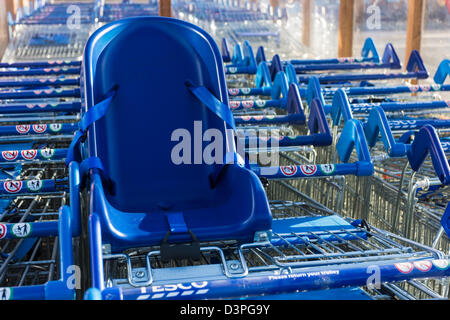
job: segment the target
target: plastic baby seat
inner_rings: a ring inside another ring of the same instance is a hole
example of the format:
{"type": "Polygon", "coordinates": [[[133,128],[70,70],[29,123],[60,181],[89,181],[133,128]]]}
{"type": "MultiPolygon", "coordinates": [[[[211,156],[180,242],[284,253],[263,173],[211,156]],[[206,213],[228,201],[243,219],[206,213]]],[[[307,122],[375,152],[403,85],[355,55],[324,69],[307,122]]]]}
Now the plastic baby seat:
{"type": "Polygon", "coordinates": [[[258,233],[270,230],[272,219],[266,196],[261,183],[254,173],[236,164],[207,164],[204,159],[197,159],[212,141],[202,141],[202,133],[211,128],[223,137],[223,156],[235,149],[235,141],[227,135],[227,130],[232,128],[223,68],[220,53],[212,38],[201,29],[189,23],[168,18],[154,17],[141,17],[121,20],[104,26],[93,34],[86,45],[84,60],[85,113],[100,106],[105,99],[109,100],[107,111],[90,126],[82,150],[88,160],[94,157],[102,163],[102,170],[90,168],[91,194],[90,213],[100,220],[102,242],[111,244],[112,251],[145,245],[158,245],[168,235],[168,242],[186,242],[195,237],[199,241],[232,240],[251,242],[258,233]],[[182,142],[176,132],[186,133],[190,138],[182,141],[192,148],[185,163],[177,164],[172,158],[174,147],[182,142]]]}

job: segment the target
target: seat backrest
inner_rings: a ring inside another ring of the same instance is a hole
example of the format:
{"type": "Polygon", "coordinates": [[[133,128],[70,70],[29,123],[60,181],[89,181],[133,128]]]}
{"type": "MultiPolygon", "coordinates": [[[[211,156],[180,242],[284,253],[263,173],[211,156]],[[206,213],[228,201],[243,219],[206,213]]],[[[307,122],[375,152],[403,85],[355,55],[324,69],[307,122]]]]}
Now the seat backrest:
{"type": "MultiPolygon", "coordinates": [[[[121,211],[136,212],[145,212],[162,209],[181,210],[205,205],[209,202],[218,201],[210,183],[210,177],[216,169],[214,165],[194,164],[194,144],[199,140],[200,152],[211,142],[202,142],[202,133],[194,132],[194,121],[201,121],[203,132],[207,129],[216,129],[225,136],[225,123],[204,106],[187,88],[186,81],[205,87],[220,100],[228,105],[223,67],[219,50],[209,35],[196,26],[175,19],[156,17],[140,17],[122,20],[102,27],[93,34],[87,43],[84,56],[84,111],[101,101],[105,94],[113,88],[117,88],[116,94],[105,116],[93,124],[88,136],[88,155],[100,157],[107,173],[114,183],[114,193],[107,196],[112,205],[121,211]],[[180,141],[171,141],[172,134],[178,129],[183,129],[190,134],[191,164],[176,165],[171,157],[173,149],[180,141]]],[[[224,142],[223,155],[227,148],[224,142]]]]}

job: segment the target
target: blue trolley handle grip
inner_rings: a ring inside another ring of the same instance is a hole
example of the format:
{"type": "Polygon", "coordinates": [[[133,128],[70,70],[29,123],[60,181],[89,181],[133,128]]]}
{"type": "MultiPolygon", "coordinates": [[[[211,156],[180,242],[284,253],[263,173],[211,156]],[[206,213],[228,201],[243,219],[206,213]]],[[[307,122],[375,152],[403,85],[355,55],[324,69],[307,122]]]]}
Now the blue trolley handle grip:
{"type": "Polygon", "coordinates": [[[224,62],[231,62],[231,55],[229,49],[228,42],[226,38],[224,38],[222,39],[221,52],[222,58],[224,62]]]}
{"type": "Polygon", "coordinates": [[[401,67],[401,62],[392,44],[388,43],[385,48],[385,50],[383,54],[382,61],[383,64],[390,64],[390,68],[393,69],[400,69],[401,67]]]}
{"type": "Polygon", "coordinates": [[[414,140],[407,152],[407,156],[412,169],[418,172],[429,153],[437,176],[444,185],[450,184],[450,167],[436,131],[431,125],[424,125],[415,136],[414,140]]]}
{"type": "Polygon", "coordinates": [[[365,41],[363,47],[361,51],[361,57],[364,58],[370,58],[370,54],[372,54],[372,61],[375,63],[379,63],[380,61],[379,55],[372,38],[368,37],[365,41]]]}
{"type": "Polygon", "coordinates": [[[325,101],[323,96],[319,79],[314,76],[309,79],[308,86],[306,94],[306,98],[308,105],[311,104],[311,103],[314,98],[318,98],[323,106],[325,106],[325,101]]]}
{"type": "Polygon", "coordinates": [[[287,100],[288,94],[289,89],[288,82],[286,75],[283,71],[281,71],[277,73],[275,78],[273,82],[271,94],[271,99],[280,99],[287,100]]]}
{"type": "Polygon", "coordinates": [[[377,141],[378,136],[380,135],[385,148],[390,157],[400,157],[405,156],[407,151],[404,143],[397,143],[394,138],[387,119],[384,110],[378,106],[371,109],[367,122],[364,126],[364,130],[367,142],[370,147],[374,147],[377,141]]]}
{"type": "Polygon", "coordinates": [[[264,48],[265,47],[262,46],[258,47],[256,55],[256,63],[259,65],[260,62],[266,62],[266,58],[264,48]]]}
{"type": "Polygon", "coordinates": [[[252,47],[248,41],[245,41],[244,44],[244,65],[252,69],[250,72],[251,74],[256,73],[257,67],[256,61],[255,58],[252,47]]]}
{"type": "Polygon", "coordinates": [[[287,76],[288,82],[289,84],[293,83],[298,84],[297,79],[295,68],[291,63],[289,63],[285,65],[284,70],[287,76]]]}
{"type": "Polygon", "coordinates": [[[434,78],[435,83],[443,85],[447,77],[450,73],[450,60],[448,59],[444,59],[439,65],[437,70],[436,71],[434,78]]]}
{"type": "Polygon", "coordinates": [[[334,125],[339,125],[342,116],[343,120],[344,118],[344,123],[353,118],[353,117],[349,101],[347,95],[343,89],[338,89],[333,97],[331,109],[331,115],[334,125]]]}
{"type": "Polygon", "coordinates": [[[255,84],[256,88],[267,88],[271,89],[272,87],[272,82],[270,74],[269,68],[266,62],[262,62],[258,65],[255,77],[255,84]]]}
{"type": "Polygon", "coordinates": [[[353,150],[355,147],[357,154],[358,158],[357,165],[358,166],[356,176],[368,176],[372,175],[374,171],[374,167],[371,159],[370,154],[362,125],[358,120],[353,119],[349,119],[345,124],[338,141],[336,145],[337,152],[341,161],[347,163],[353,150]]]}
{"type": "Polygon", "coordinates": [[[280,58],[278,54],[275,54],[273,57],[269,68],[272,80],[274,81],[276,76],[279,73],[277,72],[283,71],[283,66],[280,58]]]}
{"type": "Polygon", "coordinates": [[[231,60],[234,65],[238,66],[242,64],[244,59],[244,56],[242,48],[240,44],[239,43],[235,45],[233,52],[232,60],[231,60]]]}
{"type": "Polygon", "coordinates": [[[310,112],[308,122],[308,127],[310,134],[314,137],[315,143],[314,145],[321,146],[326,146],[332,144],[332,136],[326,117],[323,106],[318,98],[314,98],[310,105],[310,112]]]}

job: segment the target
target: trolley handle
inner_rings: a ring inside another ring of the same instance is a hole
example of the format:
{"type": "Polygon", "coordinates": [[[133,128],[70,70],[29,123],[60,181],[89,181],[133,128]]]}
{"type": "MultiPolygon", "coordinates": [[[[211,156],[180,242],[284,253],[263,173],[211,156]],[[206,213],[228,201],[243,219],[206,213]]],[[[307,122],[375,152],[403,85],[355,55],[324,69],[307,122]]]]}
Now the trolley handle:
{"type": "Polygon", "coordinates": [[[311,101],[310,107],[310,112],[308,122],[308,127],[310,131],[310,134],[314,136],[315,141],[315,145],[320,146],[326,146],[332,144],[332,136],[326,117],[323,107],[319,99],[316,98],[311,101]]]}
{"type": "Polygon", "coordinates": [[[353,150],[354,147],[357,153],[358,159],[357,164],[358,168],[357,175],[360,176],[368,176],[373,174],[374,169],[365,137],[363,128],[361,124],[358,120],[353,119],[349,119],[345,124],[339,139],[336,145],[337,152],[341,161],[347,163],[353,150]]]}
{"type": "Polygon", "coordinates": [[[401,62],[392,44],[388,43],[385,48],[385,50],[383,54],[382,61],[383,64],[389,64],[391,69],[401,69],[401,62]]]}
{"type": "Polygon", "coordinates": [[[361,57],[364,58],[370,58],[370,54],[372,54],[372,59],[374,63],[379,63],[380,61],[379,55],[372,38],[370,37],[369,37],[365,40],[361,53],[361,57]]]}
{"type": "Polygon", "coordinates": [[[309,105],[314,98],[318,98],[321,101],[322,105],[325,105],[325,101],[322,92],[319,79],[315,76],[314,76],[309,79],[306,95],[306,99],[308,104],[309,105]]]}
{"type": "Polygon", "coordinates": [[[404,143],[397,143],[394,138],[387,119],[384,111],[381,107],[377,106],[371,109],[368,120],[364,125],[364,130],[365,134],[369,147],[374,147],[377,141],[379,135],[380,135],[385,148],[390,157],[401,157],[406,155],[406,147],[404,143]]]}
{"type": "Polygon", "coordinates": [[[342,116],[344,123],[354,118],[353,117],[349,101],[347,95],[343,89],[338,89],[333,97],[331,109],[331,115],[334,125],[339,125],[342,116]]]}
{"type": "Polygon", "coordinates": [[[270,71],[268,66],[266,62],[262,62],[258,65],[255,77],[255,84],[256,88],[272,88],[272,80],[270,76],[270,71]]]}
{"type": "Polygon", "coordinates": [[[443,85],[447,77],[450,73],[450,60],[448,59],[444,59],[439,65],[436,71],[434,78],[434,83],[443,85]]]}
{"type": "Polygon", "coordinates": [[[417,134],[416,134],[413,142],[408,149],[407,156],[412,169],[417,172],[424,162],[429,153],[437,176],[444,185],[450,184],[450,167],[436,131],[433,126],[427,124],[421,128],[417,134]]]}
{"type": "Polygon", "coordinates": [[[228,42],[226,38],[223,38],[222,41],[221,49],[221,53],[223,61],[224,62],[231,62],[231,54],[230,54],[228,42]]]}

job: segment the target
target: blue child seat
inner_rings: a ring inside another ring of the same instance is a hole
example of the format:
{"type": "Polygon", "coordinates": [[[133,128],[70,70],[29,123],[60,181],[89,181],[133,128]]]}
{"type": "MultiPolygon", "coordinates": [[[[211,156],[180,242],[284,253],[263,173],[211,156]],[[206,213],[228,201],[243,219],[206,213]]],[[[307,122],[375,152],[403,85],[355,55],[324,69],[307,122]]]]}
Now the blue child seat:
{"type": "MultiPolygon", "coordinates": [[[[101,222],[103,243],[110,243],[113,251],[136,246],[159,244],[170,229],[170,242],[182,242],[191,240],[187,229],[193,232],[199,241],[232,240],[251,242],[256,232],[270,230],[272,218],[265,193],[257,176],[252,172],[235,164],[224,165],[197,164],[175,164],[170,157],[179,140],[171,138],[175,130],[180,129],[190,133],[192,150],[196,139],[194,132],[194,121],[201,121],[203,130],[214,129],[226,137],[226,126],[225,121],[207,108],[187,87],[186,82],[206,88],[219,100],[228,107],[227,91],[220,53],[211,37],[201,29],[189,23],[169,18],[153,17],[140,17],[121,20],[104,26],[95,32],[87,42],[84,55],[84,86],[85,112],[101,101],[105,95],[113,89],[115,94],[105,115],[94,123],[88,133],[84,151],[89,157],[98,157],[102,162],[105,174],[113,184],[113,190],[103,187],[102,179],[98,172],[91,175],[91,214],[97,214],[101,222]]],[[[223,154],[234,149],[234,139],[227,139],[223,147],[223,154]]],[[[210,142],[200,142],[203,150],[210,142]]],[[[190,160],[194,162],[194,149],[190,160]]]]}

